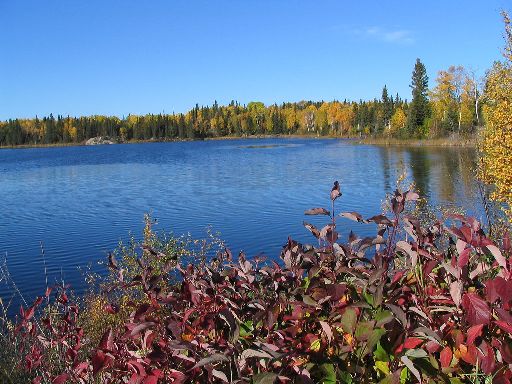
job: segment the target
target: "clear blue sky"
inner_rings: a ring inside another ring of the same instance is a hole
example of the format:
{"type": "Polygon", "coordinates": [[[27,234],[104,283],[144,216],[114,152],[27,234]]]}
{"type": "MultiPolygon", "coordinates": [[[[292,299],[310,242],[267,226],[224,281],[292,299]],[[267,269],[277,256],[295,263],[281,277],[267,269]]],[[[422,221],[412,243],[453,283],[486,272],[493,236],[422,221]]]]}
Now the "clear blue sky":
{"type": "Polygon", "coordinates": [[[184,112],[198,103],[204,105],[213,103],[228,104],[232,98],[242,103],[258,100],[266,104],[283,101],[348,99],[353,100],[379,98],[384,83],[391,92],[410,99],[409,83],[415,60],[418,56],[426,65],[432,86],[438,70],[454,65],[465,65],[483,74],[500,55],[503,26],[499,12],[508,5],[506,0],[354,1],[217,0],[213,1],[48,0],[42,1],[0,0],[0,119],[41,116],[50,114],[77,115],[103,114],[108,115],[184,112]]]}

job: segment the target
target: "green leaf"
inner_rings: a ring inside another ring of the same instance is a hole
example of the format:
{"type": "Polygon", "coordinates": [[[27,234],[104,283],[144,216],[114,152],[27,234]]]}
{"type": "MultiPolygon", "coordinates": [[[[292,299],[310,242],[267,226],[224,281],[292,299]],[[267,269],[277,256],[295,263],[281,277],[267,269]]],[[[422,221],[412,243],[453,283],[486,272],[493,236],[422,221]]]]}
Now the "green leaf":
{"type": "Polygon", "coordinates": [[[416,358],[420,358],[427,357],[428,355],[426,351],[422,349],[410,349],[406,351],[405,355],[409,357],[416,358]]]}
{"type": "Polygon", "coordinates": [[[374,307],[374,296],[372,294],[365,290],[363,293],[363,296],[365,300],[370,306],[374,307]]]}
{"type": "Polygon", "coordinates": [[[339,373],[339,375],[340,383],[345,384],[353,384],[352,376],[351,376],[349,372],[343,371],[339,373]]]}
{"type": "Polygon", "coordinates": [[[375,368],[379,371],[387,375],[389,375],[390,374],[389,367],[388,363],[384,361],[376,361],[375,364],[375,368]]]}
{"type": "Polygon", "coordinates": [[[324,363],[319,366],[322,375],[321,378],[323,384],[336,384],[336,374],[334,366],[332,363],[324,363]]]}
{"type": "Polygon", "coordinates": [[[308,305],[313,306],[318,306],[318,303],[308,295],[304,295],[303,298],[303,302],[308,305]]]}
{"type": "Polygon", "coordinates": [[[417,368],[415,367],[413,363],[407,356],[403,355],[400,359],[406,366],[410,372],[414,375],[418,382],[418,383],[422,383],[422,380],[421,375],[417,368]]]}
{"type": "Polygon", "coordinates": [[[341,318],[341,322],[343,327],[343,330],[348,333],[353,334],[357,320],[357,315],[355,310],[351,308],[347,308],[349,309],[346,309],[341,318]]]}
{"type": "Polygon", "coordinates": [[[360,322],[362,323],[358,323],[355,332],[355,338],[358,340],[368,340],[370,337],[372,333],[373,329],[374,326],[372,322],[360,322]]]}
{"type": "Polygon", "coordinates": [[[407,380],[409,375],[408,374],[408,369],[405,367],[404,367],[401,372],[400,375],[400,384],[407,384],[407,380]]]}
{"type": "Polygon", "coordinates": [[[379,342],[381,337],[386,333],[386,330],[382,328],[377,328],[372,331],[372,332],[367,342],[368,349],[372,352],[375,346],[378,342],[379,342]]]}
{"type": "Polygon", "coordinates": [[[321,343],[320,339],[315,339],[311,344],[309,348],[310,348],[310,350],[317,352],[319,351],[321,347],[321,343]]]}
{"type": "Polygon", "coordinates": [[[274,383],[276,378],[277,378],[277,374],[269,372],[264,372],[266,373],[260,373],[253,376],[252,383],[255,384],[272,384],[274,383]]]}
{"type": "Polygon", "coordinates": [[[436,360],[430,355],[429,354],[427,358],[417,358],[414,360],[414,364],[420,371],[428,376],[435,377],[439,376],[439,366],[436,360]]]}
{"type": "Polygon", "coordinates": [[[374,355],[374,359],[377,361],[389,362],[390,360],[389,355],[385,349],[382,346],[380,342],[377,343],[377,347],[375,350],[373,354],[374,355]]]}
{"type": "Polygon", "coordinates": [[[254,332],[253,321],[251,320],[249,320],[245,322],[240,324],[240,336],[242,337],[246,337],[252,335],[253,330],[254,332]]]}
{"type": "Polygon", "coordinates": [[[378,383],[381,384],[392,384],[396,383],[395,377],[393,375],[389,374],[383,379],[378,383]]]}
{"type": "Polygon", "coordinates": [[[394,316],[392,312],[387,310],[379,310],[375,315],[375,319],[377,322],[376,326],[382,326],[388,323],[394,319],[394,316]]]}
{"type": "MultiPolygon", "coordinates": [[[[379,342],[380,338],[387,332],[383,329],[371,329],[367,339],[366,343],[362,345],[359,351],[359,356],[363,357],[373,352],[375,345],[379,342]]],[[[365,338],[367,330],[366,325],[360,328],[359,325],[356,331],[356,340],[359,331],[360,338],[358,340],[365,338]]],[[[373,323],[369,322],[368,325],[369,327],[373,327],[373,323]]],[[[365,322],[361,324],[366,324],[365,322]]]]}

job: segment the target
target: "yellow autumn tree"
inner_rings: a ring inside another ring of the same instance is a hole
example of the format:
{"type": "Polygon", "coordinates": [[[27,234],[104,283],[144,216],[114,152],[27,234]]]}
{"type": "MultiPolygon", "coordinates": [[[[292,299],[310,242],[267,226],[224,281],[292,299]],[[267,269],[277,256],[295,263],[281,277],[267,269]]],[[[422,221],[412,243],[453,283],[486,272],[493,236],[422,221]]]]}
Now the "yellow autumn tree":
{"type": "Polygon", "coordinates": [[[507,213],[512,219],[512,96],[512,28],[510,19],[507,13],[503,12],[503,16],[505,24],[505,37],[506,43],[504,53],[505,62],[495,62],[493,66],[487,75],[484,94],[486,102],[486,106],[484,111],[486,118],[486,126],[484,130],[482,148],[483,152],[481,174],[484,181],[494,184],[495,188],[492,198],[507,205],[507,213]]]}
{"type": "Polygon", "coordinates": [[[389,133],[391,134],[395,134],[399,131],[404,129],[406,124],[407,119],[405,113],[401,107],[398,107],[392,117],[391,117],[389,133]]]}

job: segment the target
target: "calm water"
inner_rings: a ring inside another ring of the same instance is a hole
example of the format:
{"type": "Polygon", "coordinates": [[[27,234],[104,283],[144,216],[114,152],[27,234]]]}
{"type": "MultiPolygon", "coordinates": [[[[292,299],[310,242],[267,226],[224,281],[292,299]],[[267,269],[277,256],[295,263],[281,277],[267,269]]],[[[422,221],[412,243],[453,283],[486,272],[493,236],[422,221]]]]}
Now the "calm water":
{"type": "MultiPolygon", "coordinates": [[[[355,145],[345,140],[263,139],[174,143],[158,143],[123,145],[34,149],[0,150],[0,193],[1,197],[0,234],[0,252],[6,259],[12,276],[24,294],[31,299],[44,291],[44,269],[39,242],[44,243],[50,282],[65,280],[78,290],[84,288],[84,279],[78,268],[91,264],[95,271],[103,270],[98,264],[120,239],[127,240],[130,232],[138,237],[142,230],[144,213],[149,212],[158,220],[157,230],[173,231],[176,235],[189,232],[195,237],[205,237],[205,227],[211,225],[235,252],[243,248],[250,256],[262,252],[271,257],[277,257],[281,246],[289,236],[306,242],[312,239],[302,225],[304,218],[320,226],[326,218],[303,217],[304,210],[312,207],[323,206],[330,208],[329,193],[333,180],[341,181],[343,196],[339,201],[337,211],[357,211],[368,217],[380,212],[385,193],[393,190],[398,175],[406,169],[409,181],[414,181],[422,193],[428,196],[434,206],[458,204],[478,217],[481,211],[473,179],[474,151],[466,149],[384,147],[355,145]]],[[[374,227],[340,219],[342,238],[351,228],[360,235],[374,233],[374,227]]],[[[6,285],[0,283],[0,296],[8,297],[6,285]]]]}

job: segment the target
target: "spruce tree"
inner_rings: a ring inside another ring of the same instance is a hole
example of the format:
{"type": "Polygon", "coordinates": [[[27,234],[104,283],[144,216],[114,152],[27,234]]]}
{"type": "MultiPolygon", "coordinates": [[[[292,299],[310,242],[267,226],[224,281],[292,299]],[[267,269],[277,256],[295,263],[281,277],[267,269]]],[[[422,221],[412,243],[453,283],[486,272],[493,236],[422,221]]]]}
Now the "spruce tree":
{"type": "Polygon", "coordinates": [[[420,136],[422,132],[421,129],[426,119],[429,115],[429,107],[427,95],[428,89],[428,78],[424,64],[423,64],[418,57],[412,75],[412,81],[410,86],[412,89],[412,100],[409,107],[407,126],[409,136],[420,136]]]}
{"type": "Polygon", "coordinates": [[[385,85],[382,91],[382,108],[383,120],[384,126],[388,127],[393,113],[393,97],[389,98],[387,89],[386,85],[385,85]]]}

